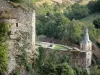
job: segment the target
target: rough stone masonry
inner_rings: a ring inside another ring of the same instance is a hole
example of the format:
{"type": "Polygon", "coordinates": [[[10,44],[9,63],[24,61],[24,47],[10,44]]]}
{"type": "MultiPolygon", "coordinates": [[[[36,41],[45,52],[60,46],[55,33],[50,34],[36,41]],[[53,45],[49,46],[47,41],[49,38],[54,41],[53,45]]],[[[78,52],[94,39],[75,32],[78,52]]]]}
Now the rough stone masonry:
{"type": "Polygon", "coordinates": [[[0,15],[3,14],[1,13],[5,11],[9,12],[12,17],[9,16],[9,19],[8,17],[4,17],[0,19],[0,23],[1,21],[6,22],[11,24],[11,29],[9,30],[10,36],[9,40],[8,41],[8,46],[9,44],[8,49],[8,73],[10,73],[15,69],[17,65],[16,61],[16,57],[17,55],[21,55],[23,50],[25,51],[28,57],[28,62],[31,62],[31,59],[33,59],[36,51],[35,50],[35,11],[33,10],[25,10],[19,7],[18,8],[13,6],[14,5],[9,4],[11,3],[6,0],[0,0],[0,13],[1,11],[0,15]]]}

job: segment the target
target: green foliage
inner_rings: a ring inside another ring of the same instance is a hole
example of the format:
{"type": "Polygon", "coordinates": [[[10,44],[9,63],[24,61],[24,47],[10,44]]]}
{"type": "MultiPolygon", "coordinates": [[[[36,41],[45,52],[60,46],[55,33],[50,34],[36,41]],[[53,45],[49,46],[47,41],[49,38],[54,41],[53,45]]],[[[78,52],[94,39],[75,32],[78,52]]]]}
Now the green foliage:
{"type": "MultiPolygon", "coordinates": [[[[27,49],[29,49],[28,45],[30,45],[26,42],[28,41],[25,39],[29,38],[25,36],[29,36],[29,33],[21,31],[19,31],[20,33],[20,37],[17,38],[19,42],[20,40],[23,45],[24,46],[20,47],[18,45],[18,49],[22,52],[20,54],[16,56],[16,61],[19,66],[20,67],[24,69],[29,75],[33,75],[33,68],[32,61],[28,56],[26,50],[27,49]],[[31,61],[30,62],[30,60],[31,60],[31,61]]],[[[20,68],[19,74],[22,70],[20,68]]],[[[17,71],[18,72],[16,69],[15,72],[17,71]]],[[[17,40],[16,39],[16,41],[17,41],[17,40]]],[[[16,45],[16,44],[15,43],[15,45],[16,45]]]]}
{"type": "Polygon", "coordinates": [[[59,57],[58,61],[59,59],[59,63],[67,63],[65,62],[69,63],[70,57],[69,55],[62,55],[60,56],[59,54],[58,59],[59,57]]]}
{"type": "Polygon", "coordinates": [[[37,16],[46,15],[48,13],[50,13],[52,15],[59,13],[61,13],[60,9],[61,11],[61,7],[55,4],[53,4],[51,5],[45,2],[46,3],[41,4],[43,5],[35,6],[35,11],[36,9],[37,16]]]}
{"type": "Polygon", "coordinates": [[[46,36],[51,37],[62,39],[63,37],[62,38],[63,34],[63,33],[65,29],[65,27],[68,25],[66,24],[70,22],[70,20],[63,15],[58,14],[54,14],[56,15],[48,17],[47,18],[43,16],[39,17],[39,20],[37,22],[37,33],[38,35],[45,34],[46,36]]]}
{"type": "Polygon", "coordinates": [[[89,10],[87,6],[81,5],[79,3],[75,3],[75,4],[69,7],[67,7],[64,13],[68,18],[73,19],[81,19],[89,15],[89,10]]]}
{"type": "Polygon", "coordinates": [[[89,74],[86,69],[78,68],[79,67],[74,67],[75,72],[76,70],[76,75],[89,75],[89,74]]]}
{"type": "Polygon", "coordinates": [[[38,75],[75,75],[75,71],[71,68],[71,65],[70,67],[67,63],[63,63],[66,61],[60,62],[58,61],[62,59],[57,59],[56,51],[53,51],[48,54],[46,53],[47,51],[41,47],[39,49],[39,55],[37,61],[36,59],[35,70],[34,72],[36,72],[33,74],[38,75]],[[58,72],[61,71],[60,73],[58,72]]]}
{"type": "Polygon", "coordinates": [[[21,69],[17,68],[13,71],[12,72],[10,75],[20,75],[20,70],[21,69]]]}
{"type": "Polygon", "coordinates": [[[100,67],[98,66],[94,66],[93,68],[92,66],[90,70],[91,74],[92,75],[100,75],[100,67]]]}
{"type": "MultiPolygon", "coordinates": [[[[73,20],[71,21],[63,15],[61,14],[55,14],[54,16],[46,17],[42,16],[38,17],[37,24],[37,30],[36,28],[37,32],[37,35],[46,35],[48,37],[53,37],[57,39],[64,40],[62,41],[66,40],[70,40],[72,42],[77,43],[82,39],[84,31],[86,27],[85,23],[79,22],[81,21],[73,20]]],[[[95,40],[96,36],[97,32],[96,34],[96,29],[95,29],[93,24],[88,24],[87,26],[89,29],[90,38],[93,40],[95,40]]]]}
{"type": "Polygon", "coordinates": [[[55,69],[54,71],[55,68],[53,64],[45,63],[43,63],[45,64],[41,66],[41,69],[40,74],[47,75],[52,74],[50,73],[56,74],[54,73],[55,69]]]}
{"type": "Polygon", "coordinates": [[[94,10],[97,12],[100,12],[100,0],[97,0],[95,4],[94,10]]]}
{"type": "Polygon", "coordinates": [[[91,13],[100,12],[100,0],[96,0],[94,1],[90,1],[88,5],[88,7],[91,11],[91,13]]]}
{"type": "Polygon", "coordinates": [[[7,46],[5,45],[0,45],[0,73],[7,71],[7,46]]]}
{"type": "Polygon", "coordinates": [[[96,1],[90,1],[87,6],[88,8],[89,10],[90,8],[90,13],[94,13],[95,11],[94,12],[95,8],[95,5],[96,1]]]}
{"type": "Polygon", "coordinates": [[[93,24],[96,26],[94,27],[98,29],[99,27],[100,29],[100,18],[96,19],[93,21],[93,24]]]}
{"type": "MultiPolygon", "coordinates": [[[[63,41],[67,40],[71,40],[72,42],[77,43],[82,39],[84,30],[85,30],[85,23],[80,22],[75,20],[70,21],[67,17],[71,18],[70,19],[76,18],[74,19],[79,19],[85,17],[89,14],[89,8],[88,10],[87,6],[81,5],[77,3],[73,5],[68,7],[66,6],[67,7],[64,13],[66,15],[64,15],[59,12],[60,13],[54,12],[56,11],[52,9],[56,7],[55,6],[51,6],[51,7],[46,3],[45,3],[41,6],[41,8],[39,6],[39,9],[35,9],[38,10],[40,9],[41,11],[42,10],[41,13],[38,11],[39,13],[39,15],[37,17],[37,23],[36,21],[37,27],[36,25],[37,29],[36,27],[37,33],[37,35],[44,35],[48,37],[52,37],[56,39],[59,39],[63,41]],[[46,15],[47,12],[49,12],[49,16],[46,15]],[[42,7],[43,5],[43,11],[42,8],[41,10],[42,7]],[[71,17],[72,15],[72,18],[71,17]]],[[[94,25],[89,25],[90,33],[91,38],[94,40],[96,35],[96,31],[94,27],[92,26],[94,25]]],[[[59,10],[61,9],[57,9],[57,11],[59,10]]],[[[60,5],[59,7],[61,7],[60,5]]]]}
{"type": "Polygon", "coordinates": [[[7,54],[8,50],[7,52],[8,47],[6,43],[7,41],[8,35],[7,35],[9,28],[9,24],[2,22],[0,22],[0,73],[2,73],[6,71],[7,71],[7,63],[8,59],[7,61],[8,55],[7,57],[8,52],[7,54]]]}
{"type": "Polygon", "coordinates": [[[70,66],[66,63],[62,63],[64,64],[58,64],[56,67],[56,72],[57,74],[55,75],[75,75],[75,71],[73,70],[71,66],[70,66]]]}
{"type": "Polygon", "coordinates": [[[83,34],[82,27],[83,29],[83,24],[81,22],[74,20],[71,22],[70,23],[67,28],[68,29],[67,33],[68,31],[68,39],[72,40],[72,42],[76,43],[80,41],[82,37],[81,35],[83,34]]]}
{"type": "Polygon", "coordinates": [[[21,7],[25,9],[25,10],[32,9],[32,11],[35,7],[36,6],[33,7],[34,2],[35,4],[35,0],[9,0],[13,2],[11,3],[16,7],[21,7]]]}
{"type": "Polygon", "coordinates": [[[28,61],[27,60],[26,52],[25,51],[21,53],[23,54],[17,56],[16,59],[17,64],[18,62],[18,65],[23,66],[21,65],[27,66],[28,61]]]}
{"type": "Polygon", "coordinates": [[[0,22],[0,42],[2,43],[6,41],[8,37],[8,35],[7,35],[10,25],[6,23],[2,22],[0,22]]]}
{"type": "Polygon", "coordinates": [[[37,63],[35,63],[39,66],[38,67],[42,65],[45,59],[45,49],[41,47],[39,47],[39,55],[37,61],[37,63]]]}
{"type": "Polygon", "coordinates": [[[98,31],[96,30],[94,25],[92,24],[88,25],[89,32],[90,38],[90,39],[95,42],[98,34],[98,36],[100,35],[96,32],[98,31]]]}
{"type": "MultiPolygon", "coordinates": [[[[96,44],[100,49],[100,43],[98,42],[96,44]]],[[[99,63],[100,65],[100,61],[99,59],[99,63]]]]}

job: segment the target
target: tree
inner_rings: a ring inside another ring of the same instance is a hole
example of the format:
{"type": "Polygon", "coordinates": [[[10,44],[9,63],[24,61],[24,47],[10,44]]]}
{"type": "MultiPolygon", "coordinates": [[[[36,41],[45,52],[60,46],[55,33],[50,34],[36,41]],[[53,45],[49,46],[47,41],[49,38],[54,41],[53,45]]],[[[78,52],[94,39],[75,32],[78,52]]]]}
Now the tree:
{"type": "Polygon", "coordinates": [[[88,6],[88,7],[91,11],[91,13],[100,12],[100,0],[96,0],[94,1],[90,1],[87,6],[88,6]]]}
{"type": "Polygon", "coordinates": [[[36,23],[36,34],[39,35],[44,34],[44,28],[43,23],[39,20],[37,20],[36,23]]]}
{"type": "Polygon", "coordinates": [[[68,31],[66,31],[68,35],[68,39],[75,43],[77,43],[81,40],[82,36],[81,35],[83,34],[82,27],[82,23],[78,21],[74,20],[72,21],[71,21],[67,28],[68,31]]]}
{"type": "Polygon", "coordinates": [[[58,15],[60,16],[56,16],[56,25],[57,25],[55,29],[56,31],[55,35],[56,33],[55,38],[57,38],[62,40],[68,37],[64,37],[66,36],[65,31],[67,28],[68,23],[69,25],[70,20],[66,17],[63,15],[58,15]]]}
{"type": "Polygon", "coordinates": [[[98,29],[99,27],[100,29],[100,18],[96,19],[93,21],[93,24],[96,26],[94,27],[98,29]]]}
{"type": "Polygon", "coordinates": [[[81,19],[89,15],[89,10],[87,6],[81,5],[79,3],[75,3],[75,4],[67,8],[68,9],[65,9],[69,11],[65,11],[65,14],[68,18],[73,19],[81,19]]]}
{"type": "Polygon", "coordinates": [[[66,63],[64,62],[60,63],[62,62],[58,62],[59,60],[57,57],[56,51],[53,51],[49,52],[49,54],[46,53],[47,49],[45,52],[45,49],[41,47],[39,47],[39,53],[38,57],[36,61],[34,74],[37,75],[75,75],[75,70],[70,66],[66,63]]]}
{"type": "Polygon", "coordinates": [[[55,14],[55,15],[47,17],[46,18],[42,16],[40,17],[38,17],[37,24],[37,34],[40,34],[38,35],[43,34],[44,34],[49,37],[53,37],[57,39],[63,39],[64,35],[64,32],[66,29],[67,24],[71,21],[63,15],[61,14],[55,14]]]}
{"type": "Polygon", "coordinates": [[[100,12],[100,0],[97,0],[95,4],[94,9],[96,12],[100,12]]]}
{"type": "Polygon", "coordinates": [[[88,9],[90,9],[90,13],[95,13],[96,11],[95,12],[95,7],[96,1],[89,1],[89,3],[87,5],[88,9]]]}
{"type": "Polygon", "coordinates": [[[70,66],[66,63],[62,63],[64,64],[58,64],[56,67],[56,75],[76,75],[75,69],[74,71],[71,66],[70,66]]]}

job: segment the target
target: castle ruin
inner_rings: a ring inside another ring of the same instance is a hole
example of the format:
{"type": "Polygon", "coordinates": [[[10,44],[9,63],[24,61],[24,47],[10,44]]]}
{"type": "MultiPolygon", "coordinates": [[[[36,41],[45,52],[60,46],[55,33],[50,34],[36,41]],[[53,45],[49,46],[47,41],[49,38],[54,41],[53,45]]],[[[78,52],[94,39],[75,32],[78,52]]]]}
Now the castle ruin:
{"type": "Polygon", "coordinates": [[[0,0],[0,22],[5,22],[11,24],[11,26],[9,32],[8,48],[8,73],[10,73],[15,69],[17,65],[16,58],[17,56],[22,54],[22,51],[25,51],[27,55],[28,59],[28,62],[31,62],[31,59],[33,62],[33,57],[35,54],[35,11],[33,10],[26,10],[22,8],[13,6],[10,1],[4,0],[0,0]]]}

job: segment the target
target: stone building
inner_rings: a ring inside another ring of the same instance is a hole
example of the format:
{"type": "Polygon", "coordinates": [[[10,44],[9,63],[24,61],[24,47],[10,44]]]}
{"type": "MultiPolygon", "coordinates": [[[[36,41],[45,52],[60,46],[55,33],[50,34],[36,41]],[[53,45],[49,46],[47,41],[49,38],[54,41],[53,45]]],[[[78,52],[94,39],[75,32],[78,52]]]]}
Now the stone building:
{"type": "Polygon", "coordinates": [[[8,42],[8,73],[10,73],[14,70],[17,65],[16,58],[17,56],[22,54],[22,51],[26,52],[28,58],[28,62],[31,62],[31,58],[33,60],[34,57],[33,57],[35,54],[35,11],[30,9],[29,11],[28,9],[26,10],[23,8],[18,6],[18,7],[13,5],[9,0],[8,1],[6,0],[0,0],[0,22],[5,22],[11,24],[11,27],[9,31],[9,37],[10,35],[8,42]]]}
{"type": "MultiPolygon", "coordinates": [[[[63,56],[68,56],[68,60],[70,61],[68,61],[71,66],[73,67],[88,68],[91,66],[92,54],[92,43],[89,38],[88,28],[87,30],[86,28],[85,34],[83,39],[80,43],[80,49],[75,47],[71,48],[70,47],[66,47],[66,50],[57,50],[56,53],[57,57],[58,55],[58,59],[59,57],[63,58],[63,56]]],[[[48,43],[44,42],[43,41],[42,45],[40,45],[45,48],[46,48],[46,53],[49,57],[51,55],[48,55],[54,52],[54,49],[47,46],[51,45],[49,44],[51,43],[46,44],[48,43]],[[46,43],[45,46],[42,46],[43,44],[44,43],[46,43]]]]}
{"type": "Polygon", "coordinates": [[[89,68],[89,66],[91,66],[92,52],[92,43],[89,38],[88,29],[86,29],[85,35],[83,39],[80,43],[80,49],[76,48],[73,48],[73,50],[71,50],[71,61],[70,61],[72,66],[75,66],[83,68],[89,68]]]}

